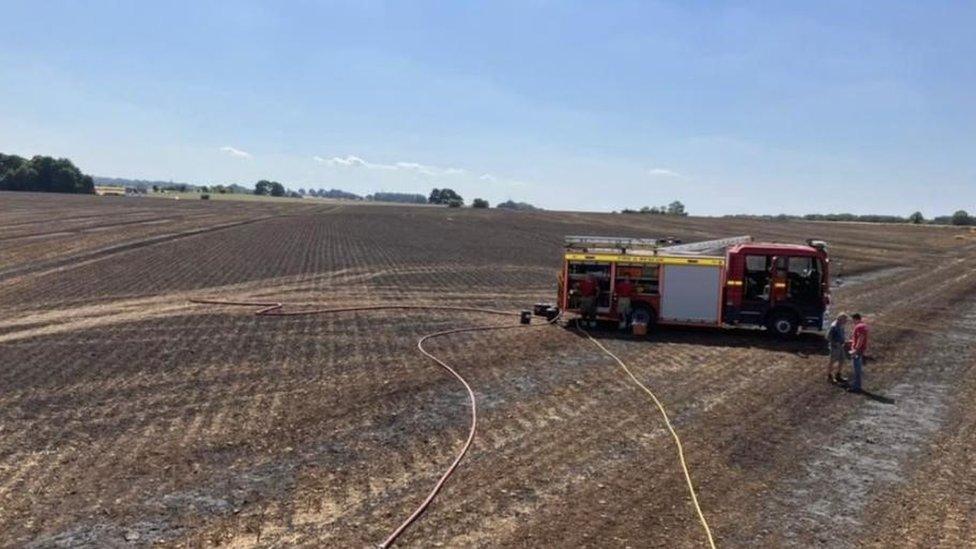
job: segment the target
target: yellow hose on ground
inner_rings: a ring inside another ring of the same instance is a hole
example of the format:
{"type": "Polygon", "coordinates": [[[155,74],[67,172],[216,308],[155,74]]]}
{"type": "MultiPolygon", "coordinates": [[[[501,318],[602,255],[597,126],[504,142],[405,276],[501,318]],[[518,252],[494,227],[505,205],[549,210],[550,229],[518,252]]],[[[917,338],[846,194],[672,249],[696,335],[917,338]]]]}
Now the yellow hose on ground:
{"type": "Polygon", "coordinates": [[[700,506],[686,461],[680,438],[674,428],[662,403],[650,389],[637,379],[627,365],[618,357],[581,327],[577,320],[577,328],[592,342],[606,354],[619,364],[619,365],[631,379],[636,384],[651,398],[659,410],[669,431],[674,439],[680,463],[694,507],[706,535],[708,543],[711,549],[715,549],[716,547],[711,530],[700,506]]]}

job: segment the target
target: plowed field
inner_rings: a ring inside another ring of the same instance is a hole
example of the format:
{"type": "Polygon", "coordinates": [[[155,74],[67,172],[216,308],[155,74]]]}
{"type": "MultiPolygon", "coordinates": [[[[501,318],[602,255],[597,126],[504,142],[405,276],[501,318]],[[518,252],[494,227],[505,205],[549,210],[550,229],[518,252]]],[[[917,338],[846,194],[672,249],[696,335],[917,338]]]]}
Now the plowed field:
{"type": "MultiPolygon", "coordinates": [[[[317,546],[360,547],[378,543],[418,504],[457,452],[469,428],[467,396],[458,382],[416,351],[416,338],[439,329],[515,321],[476,313],[379,311],[300,317],[254,316],[254,308],[191,304],[197,297],[284,302],[291,308],[425,303],[516,310],[553,297],[563,235],[679,236],[687,241],[742,234],[783,242],[825,238],[844,283],[834,291],[835,308],[862,311],[874,327],[864,395],[851,395],[825,382],[823,341],[815,335],[780,343],[750,331],[659,330],[643,341],[596,332],[666,404],[684,444],[693,480],[719,546],[976,545],[976,277],[976,238],[948,228],[539,212],[533,213],[328,203],[295,204],[212,202],[0,193],[0,545],[43,547],[152,545],[317,546]]],[[[705,543],[668,434],[656,410],[608,358],[571,328],[557,326],[451,335],[431,341],[427,348],[457,368],[477,394],[480,417],[475,445],[431,507],[399,540],[399,546],[698,547],[705,543]]]]}

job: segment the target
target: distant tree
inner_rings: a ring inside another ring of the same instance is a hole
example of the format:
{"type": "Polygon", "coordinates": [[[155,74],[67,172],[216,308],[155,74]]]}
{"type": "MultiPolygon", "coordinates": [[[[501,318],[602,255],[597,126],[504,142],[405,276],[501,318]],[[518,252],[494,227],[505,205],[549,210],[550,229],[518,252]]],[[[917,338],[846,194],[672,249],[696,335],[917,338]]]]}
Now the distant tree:
{"type": "Polygon", "coordinates": [[[306,190],[303,188],[299,188],[298,193],[301,195],[306,195],[306,190]]]}
{"type": "Polygon", "coordinates": [[[255,184],[254,193],[256,195],[268,196],[271,195],[272,186],[272,182],[265,180],[260,180],[255,184]]]}
{"type": "Polygon", "coordinates": [[[444,188],[446,189],[439,189],[435,188],[431,192],[427,201],[432,204],[445,204],[449,205],[455,201],[459,202],[463,205],[464,201],[462,197],[452,189],[444,188]]]}
{"type": "Polygon", "coordinates": [[[920,211],[916,211],[909,216],[909,222],[913,224],[920,224],[924,223],[925,219],[923,215],[920,211]]]}
{"type": "MultiPolygon", "coordinates": [[[[317,191],[311,188],[308,193],[312,196],[316,196],[326,198],[353,200],[362,200],[363,197],[354,193],[349,192],[338,189],[329,189],[331,190],[320,189],[317,191]]],[[[422,202],[426,203],[426,198],[421,195],[417,196],[421,196],[422,202]]]]}
{"type": "Polygon", "coordinates": [[[441,199],[449,204],[456,202],[462,205],[464,204],[464,199],[457,193],[451,189],[442,189],[441,194],[441,199]]]}
{"type": "Polygon", "coordinates": [[[31,191],[38,190],[40,175],[29,163],[24,163],[11,170],[7,171],[0,182],[0,189],[4,190],[21,191],[31,191]]]}
{"type": "Polygon", "coordinates": [[[160,191],[160,187],[158,185],[154,184],[153,186],[152,184],[152,190],[154,193],[158,193],[160,191]]]}
{"type": "Polygon", "coordinates": [[[189,191],[188,185],[184,184],[180,184],[175,187],[178,192],[185,193],[189,191]]]}
{"type": "Polygon", "coordinates": [[[254,193],[256,195],[271,196],[281,197],[286,196],[287,192],[285,188],[281,183],[275,181],[261,180],[255,184],[254,193]]]}
{"type": "Polygon", "coordinates": [[[475,198],[472,202],[472,207],[478,209],[482,209],[489,208],[489,201],[479,198],[475,198]]]}
{"type": "MultiPolygon", "coordinates": [[[[900,223],[913,222],[911,216],[907,218],[891,215],[872,214],[862,215],[857,215],[849,213],[830,213],[826,214],[809,214],[802,216],[802,219],[814,221],[864,222],[877,223],[900,223]]],[[[918,216],[919,223],[924,222],[924,218],[920,212],[916,212],[913,216],[918,216]]],[[[796,216],[790,216],[790,219],[796,219],[796,216]]]]}
{"type": "Polygon", "coordinates": [[[683,204],[679,201],[676,201],[666,206],[655,206],[651,207],[645,206],[637,210],[626,208],[621,211],[621,213],[632,214],[636,213],[654,215],[663,215],[684,216],[688,215],[683,204]]]}
{"type": "Polygon", "coordinates": [[[0,190],[69,193],[81,193],[90,194],[94,193],[94,182],[92,177],[84,174],[68,159],[57,159],[45,156],[34,156],[30,160],[14,155],[8,155],[0,154],[0,190]]]}
{"type": "Polygon", "coordinates": [[[421,194],[386,192],[377,192],[371,195],[368,195],[364,198],[369,201],[389,202],[413,204],[428,204],[428,198],[421,194]]]}
{"type": "Polygon", "coordinates": [[[519,211],[532,211],[539,209],[529,203],[521,202],[516,202],[512,200],[509,200],[504,202],[499,203],[496,207],[498,209],[505,209],[519,211]]]}
{"type": "Polygon", "coordinates": [[[293,191],[289,191],[287,194],[288,197],[293,198],[303,198],[304,196],[303,194],[293,191]]]}
{"type": "Polygon", "coordinates": [[[685,207],[681,202],[676,200],[669,204],[666,210],[667,215],[680,216],[686,216],[687,214],[685,207]]]}
{"type": "Polygon", "coordinates": [[[29,162],[24,158],[16,155],[10,155],[0,154],[0,176],[16,170],[22,166],[29,162]]]}
{"type": "Polygon", "coordinates": [[[965,210],[959,210],[954,212],[951,218],[951,224],[959,226],[972,224],[972,219],[969,215],[965,210]]]}

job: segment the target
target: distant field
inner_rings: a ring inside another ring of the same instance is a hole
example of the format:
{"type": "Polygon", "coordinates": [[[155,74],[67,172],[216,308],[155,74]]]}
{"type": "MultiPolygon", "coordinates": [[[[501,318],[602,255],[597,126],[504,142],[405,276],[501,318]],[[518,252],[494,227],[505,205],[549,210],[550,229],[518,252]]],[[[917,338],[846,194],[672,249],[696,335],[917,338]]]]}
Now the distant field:
{"type": "MultiPolygon", "coordinates": [[[[392,206],[425,207],[443,208],[443,206],[424,204],[406,204],[391,202],[370,201],[370,202],[329,198],[312,197],[308,196],[303,198],[283,197],[237,193],[209,193],[211,201],[273,202],[281,203],[328,204],[357,205],[392,206]]],[[[192,192],[180,193],[168,192],[166,193],[151,193],[127,198],[144,198],[142,197],[175,200],[207,201],[200,198],[203,193],[192,192]]],[[[118,197],[104,197],[108,198],[120,198],[118,197]]]]}
{"type": "Polygon", "coordinates": [[[299,202],[303,201],[318,202],[326,202],[331,203],[340,201],[334,199],[313,197],[298,198],[286,197],[277,197],[265,195],[261,195],[238,193],[223,193],[177,192],[155,193],[151,193],[134,197],[126,197],[129,198],[143,198],[141,197],[168,199],[173,200],[201,200],[201,195],[205,194],[209,194],[209,200],[222,201],[251,201],[274,202],[299,202]]]}
{"type": "MultiPolygon", "coordinates": [[[[336,201],[211,194],[211,202],[189,192],[174,200],[18,193],[0,195],[0,546],[116,546],[126,544],[360,547],[377,543],[413,509],[455,454],[467,431],[467,403],[460,385],[415,351],[417,336],[443,328],[506,322],[474,313],[365,312],[313,317],[255,317],[253,309],[193,305],[192,297],[284,302],[293,307],[421,303],[519,309],[553,297],[564,235],[674,236],[687,241],[742,234],[791,243],[814,237],[829,240],[834,270],[846,282],[834,291],[834,310],[863,311],[874,325],[866,385],[878,398],[848,395],[825,382],[823,343],[816,335],[782,343],[752,332],[661,330],[644,339],[599,334],[665,402],[682,437],[696,487],[719,546],[975,545],[976,541],[976,411],[976,239],[966,231],[906,225],[786,222],[628,215],[398,207],[336,201]]],[[[669,437],[655,410],[608,359],[572,329],[558,327],[455,335],[429,345],[468,378],[477,395],[481,418],[474,448],[429,510],[401,539],[402,546],[488,547],[702,547],[703,541],[669,437]]]]}

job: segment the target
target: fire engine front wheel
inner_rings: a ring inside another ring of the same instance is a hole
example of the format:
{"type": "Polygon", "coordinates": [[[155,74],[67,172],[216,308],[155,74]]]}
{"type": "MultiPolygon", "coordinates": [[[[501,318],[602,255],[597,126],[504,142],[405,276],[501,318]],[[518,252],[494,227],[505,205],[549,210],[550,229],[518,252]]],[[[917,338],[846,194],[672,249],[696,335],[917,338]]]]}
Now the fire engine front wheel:
{"type": "Polygon", "coordinates": [[[775,336],[781,338],[787,338],[795,336],[798,332],[799,326],[799,321],[797,315],[791,311],[774,311],[767,320],[767,329],[775,336]]]}

